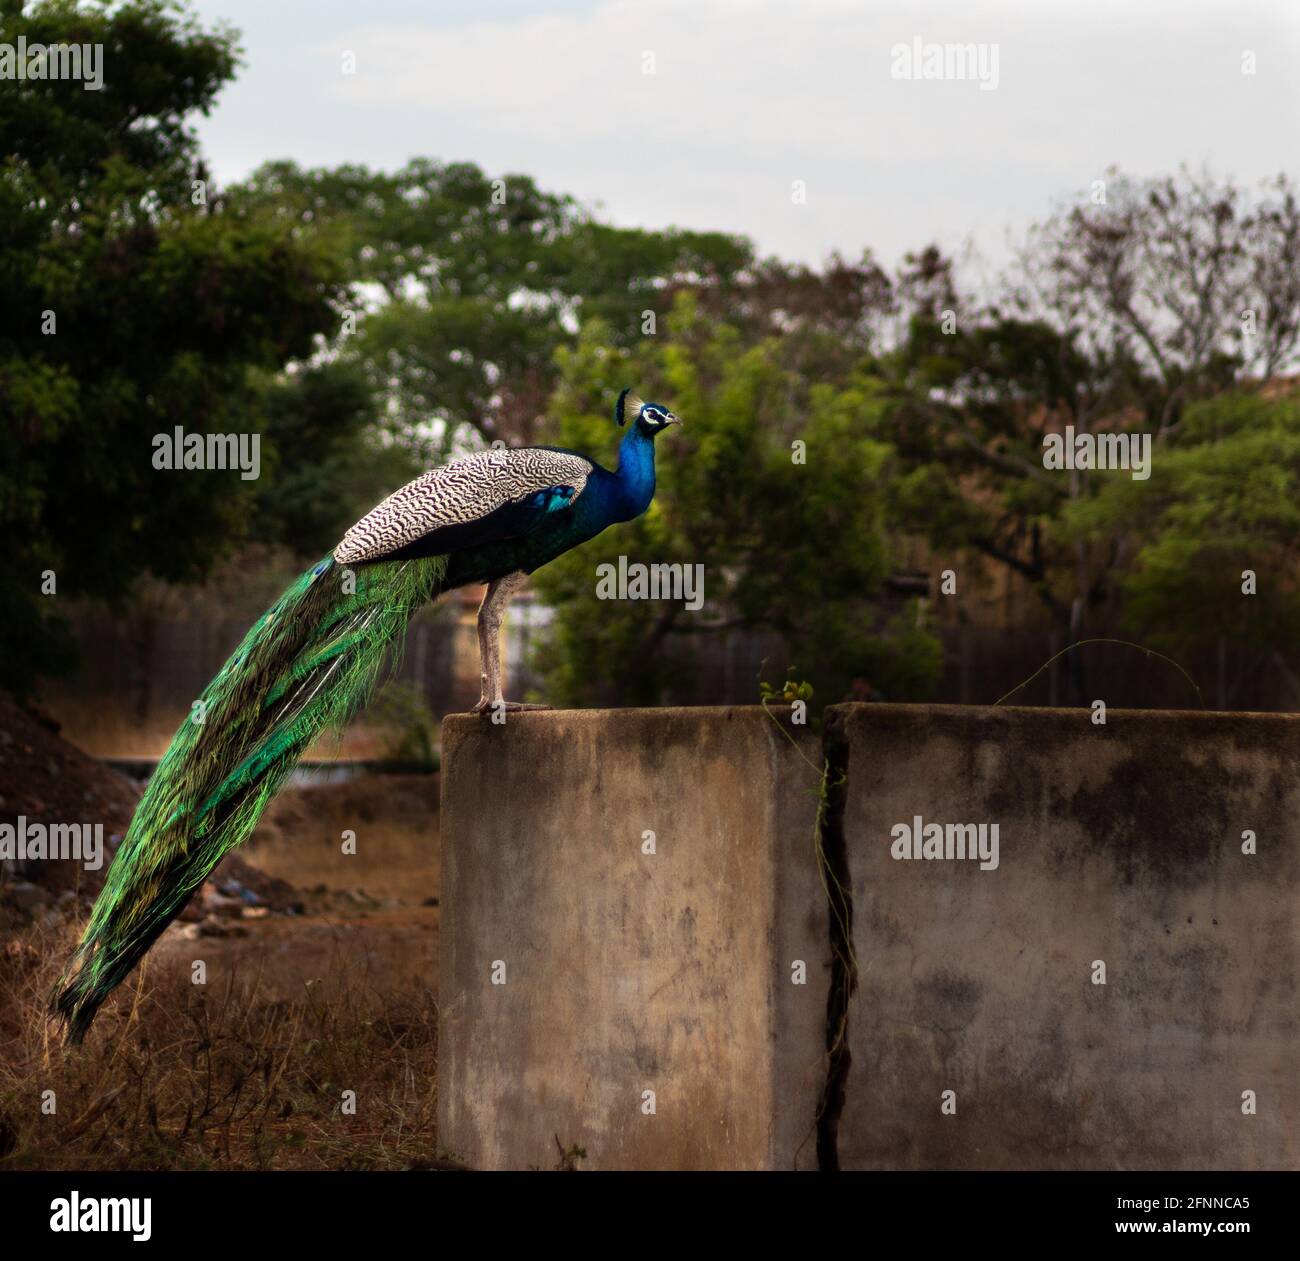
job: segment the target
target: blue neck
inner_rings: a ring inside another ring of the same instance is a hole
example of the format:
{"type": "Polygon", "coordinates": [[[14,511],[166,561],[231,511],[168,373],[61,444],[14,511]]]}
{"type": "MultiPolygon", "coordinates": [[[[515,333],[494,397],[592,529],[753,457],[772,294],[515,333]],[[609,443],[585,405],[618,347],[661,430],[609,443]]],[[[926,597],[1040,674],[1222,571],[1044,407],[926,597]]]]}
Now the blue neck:
{"type": "Polygon", "coordinates": [[[643,513],[653,499],[655,488],[654,439],[643,432],[638,424],[634,423],[620,442],[618,467],[615,474],[620,488],[621,509],[626,514],[620,519],[629,520],[643,513]]]}

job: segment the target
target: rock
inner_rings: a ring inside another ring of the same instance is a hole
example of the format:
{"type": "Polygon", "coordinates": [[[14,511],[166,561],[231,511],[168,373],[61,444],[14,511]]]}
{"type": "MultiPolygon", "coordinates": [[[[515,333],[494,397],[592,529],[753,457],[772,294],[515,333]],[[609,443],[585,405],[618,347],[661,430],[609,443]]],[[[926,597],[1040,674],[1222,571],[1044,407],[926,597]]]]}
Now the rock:
{"type": "Polygon", "coordinates": [[[217,887],[219,891],[223,896],[234,899],[240,899],[251,902],[255,902],[259,900],[256,893],[247,888],[234,878],[227,878],[218,882],[217,887]]]}
{"type": "Polygon", "coordinates": [[[235,919],[240,917],[244,909],[245,905],[241,899],[229,897],[214,892],[205,894],[203,901],[203,906],[209,917],[215,916],[223,918],[235,919]]]}

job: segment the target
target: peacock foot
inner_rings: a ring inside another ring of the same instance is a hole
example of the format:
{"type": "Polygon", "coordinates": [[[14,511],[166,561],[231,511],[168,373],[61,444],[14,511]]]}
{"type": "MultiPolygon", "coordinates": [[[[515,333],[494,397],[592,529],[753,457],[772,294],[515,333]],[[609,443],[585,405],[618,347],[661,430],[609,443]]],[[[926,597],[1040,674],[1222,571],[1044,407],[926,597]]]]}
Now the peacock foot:
{"type": "Polygon", "coordinates": [[[542,711],[553,708],[546,704],[507,701],[503,700],[493,701],[482,699],[473,708],[471,712],[481,716],[501,712],[542,711]]]}

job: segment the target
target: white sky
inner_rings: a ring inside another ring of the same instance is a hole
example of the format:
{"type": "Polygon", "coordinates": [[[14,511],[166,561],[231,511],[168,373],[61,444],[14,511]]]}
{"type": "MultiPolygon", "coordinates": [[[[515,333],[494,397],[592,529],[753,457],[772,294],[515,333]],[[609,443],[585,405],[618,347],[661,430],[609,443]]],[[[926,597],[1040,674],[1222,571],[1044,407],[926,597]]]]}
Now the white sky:
{"type": "Polygon", "coordinates": [[[476,162],[492,175],[525,171],[547,190],[571,193],[618,225],[720,229],[748,234],[764,252],[817,263],[835,248],[853,259],[868,245],[887,263],[933,239],[954,251],[970,241],[995,264],[1005,259],[1009,237],[1062,199],[1077,197],[1112,163],[1137,176],[1203,165],[1248,184],[1282,170],[1300,176],[1300,1],[1280,0],[965,0],[961,3],[846,0],[612,0],[596,3],[487,0],[200,0],[194,7],[205,25],[224,18],[242,31],[246,65],[198,130],[218,179],[240,179],[265,159],[288,157],[308,166],[356,162],[389,169],[416,155],[476,162]],[[999,85],[993,92],[973,82],[898,81],[891,76],[891,46],[925,40],[998,45],[999,85]],[[792,204],[792,181],[806,181],[806,204],[792,204]],[[342,51],[355,52],[356,74],[342,74],[342,51]],[[1256,74],[1242,74],[1243,50],[1257,55],[1256,74]],[[656,74],[641,74],[644,52],[654,52],[656,74]]]}

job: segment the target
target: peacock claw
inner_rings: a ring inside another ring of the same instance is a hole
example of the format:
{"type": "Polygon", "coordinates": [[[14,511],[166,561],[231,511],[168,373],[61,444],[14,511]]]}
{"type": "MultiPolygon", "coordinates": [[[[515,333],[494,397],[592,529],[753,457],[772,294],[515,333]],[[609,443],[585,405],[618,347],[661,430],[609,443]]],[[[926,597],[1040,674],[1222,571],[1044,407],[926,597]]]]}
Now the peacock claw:
{"type": "Polygon", "coordinates": [[[481,716],[499,712],[541,711],[550,710],[552,706],[545,704],[505,701],[507,700],[492,701],[481,699],[473,708],[472,712],[481,716]]]}

